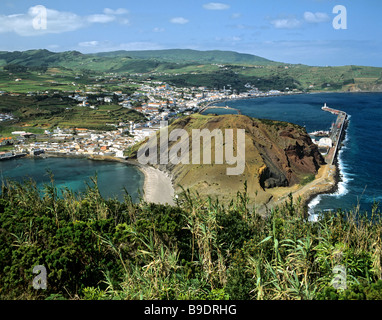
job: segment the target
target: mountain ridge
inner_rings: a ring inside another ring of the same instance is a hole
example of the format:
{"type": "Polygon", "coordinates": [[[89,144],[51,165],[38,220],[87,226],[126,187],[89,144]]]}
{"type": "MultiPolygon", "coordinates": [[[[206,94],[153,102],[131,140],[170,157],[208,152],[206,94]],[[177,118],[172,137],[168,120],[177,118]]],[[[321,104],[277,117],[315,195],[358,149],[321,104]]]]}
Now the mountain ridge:
{"type": "MultiPolygon", "coordinates": [[[[382,91],[382,68],[362,66],[317,67],[300,64],[288,64],[272,61],[258,56],[230,51],[221,51],[217,50],[201,51],[186,49],[178,49],[135,51],[117,51],[92,54],[84,54],[78,51],[52,52],[45,49],[9,52],[5,51],[0,51],[0,67],[13,66],[20,66],[24,68],[13,68],[15,72],[26,68],[44,68],[65,68],[77,73],[85,72],[100,73],[128,74],[139,79],[148,79],[158,81],[162,81],[174,86],[187,87],[197,87],[202,86],[212,89],[220,89],[228,87],[237,92],[247,91],[249,87],[264,91],[272,90],[287,91],[304,91],[308,92],[329,91],[357,92],[362,91],[382,91]]],[[[26,76],[22,73],[21,78],[26,76]]]]}
{"type": "Polygon", "coordinates": [[[182,62],[186,61],[191,62],[226,63],[234,63],[257,64],[265,65],[274,64],[282,64],[282,63],[270,60],[256,55],[245,53],[241,53],[233,51],[219,50],[204,50],[182,49],[166,49],[162,50],[139,50],[133,51],[123,50],[107,52],[94,53],[93,55],[104,57],[115,57],[122,56],[141,59],[156,59],[164,61],[175,61],[182,62]]]}

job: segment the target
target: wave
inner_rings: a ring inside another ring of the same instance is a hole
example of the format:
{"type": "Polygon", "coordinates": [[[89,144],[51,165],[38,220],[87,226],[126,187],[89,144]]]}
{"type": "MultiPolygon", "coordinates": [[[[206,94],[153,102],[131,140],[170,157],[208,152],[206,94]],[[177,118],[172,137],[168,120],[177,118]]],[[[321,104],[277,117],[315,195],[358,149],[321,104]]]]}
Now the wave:
{"type": "Polygon", "coordinates": [[[338,156],[338,166],[339,174],[340,178],[338,184],[338,188],[336,192],[330,195],[332,196],[336,196],[334,197],[339,198],[349,193],[348,186],[349,182],[355,179],[352,178],[353,174],[348,171],[348,165],[344,162],[343,155],[344,150],[348,149],[349,140],[349,136],[346,132],[345,137],[345,138],[343,142],[343,145],[339,151],[338,156]]]}
{"type": "MultiPolygon", "coordinates": [[[[337,191],[331,194],[325,194],[325,196],[332,197],[340,198],[344,196],[349,193],[348,185],[350,181],[355,180],[351,177],[355,176],[349,170],[348,165],[344,162],[343,155],[344,150],[349,149],[349,135],[345,131],[345,138],[342,143],[342,146],[339,151],[337,156],[338,162],[339,180],[337,184],[337,191]]],[[[318,221],[319,217],[319,214],[315,213],[315,209],[320,203],[322,199],[322,195],[318,195],[309,202],[308,207],[308,217],[309,221],[318,221]]],[[[351,115],[348,115],[348,119],[350,119],[351,115]]]]}
{"type": "Polygon", "coordinates": [[[308,220],[314,222],[318,221],[319,217],[319,216],[316,212],[315,214],[314,208],[321,202],[322,196],[320,195],[318,195],[309,202],[308,207],[308,220]]]}

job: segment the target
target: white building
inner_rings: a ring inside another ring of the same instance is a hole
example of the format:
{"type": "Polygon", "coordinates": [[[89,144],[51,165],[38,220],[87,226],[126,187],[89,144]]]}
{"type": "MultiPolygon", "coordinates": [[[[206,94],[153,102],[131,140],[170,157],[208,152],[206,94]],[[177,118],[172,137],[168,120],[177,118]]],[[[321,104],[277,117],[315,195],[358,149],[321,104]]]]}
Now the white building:
{"type": "Polygon", "coordinates": [[[331,148],[333,146],[333,142],[332,139],[328,138],[321,138],[318,143],[318,146],[321,147],[327,147],[331,148]]]}

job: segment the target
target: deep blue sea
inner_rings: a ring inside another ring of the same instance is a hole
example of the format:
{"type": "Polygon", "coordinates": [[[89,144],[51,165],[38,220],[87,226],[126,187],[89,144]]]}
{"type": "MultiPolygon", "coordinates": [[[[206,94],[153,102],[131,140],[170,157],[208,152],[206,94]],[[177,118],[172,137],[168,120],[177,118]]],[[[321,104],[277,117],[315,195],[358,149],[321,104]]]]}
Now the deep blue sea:
{"type": "MultiPolygon", "coordinates": [[[[228,106],[240,109],[242,113],[254,117],[287,121],[306,127],[307,132],[319,130],[329,130],[336,117],[330,113],[320,110],[324,103],[331,107],[345,111],[350,115],[350,121],[343,147],[339,155],[339,164],[341,171],[341,179],[337,193],[330,195],[321,195],[310,203],[312,213],[327,210],[335,210],[339,208],[346,210],[352,209],[359,204],[361,212],[370,211],[374,202],[382,202],[382,93],[326,93],[324,94],[310,94],[260,98],[244,100],[228,101],[228,106]]],[[[125,164],[114,162],[93,161],[84,159],[60,158],[48,158],[46,159],[23,159],[4,161],[0,161],[0,173],[3,178],[8,177],[21,181],[26,175],[36,180],[39,186],[49,182],[48,169],[52,170],[56,183],[58,187],[66,186],[77,192],[85,191],[86,186],[85,182],[90,183],[90,178],[98,174],[98,184],[102,195],[106,197],[116,197],[122,200],[124,186],[135,201],[140,197],[138,191],[143,189],[144,175],[136,168],[125,164]]],[[[226,113],[226,109],[209,110],[214,113],[226,113]]]]}
{"type": "Polygon", "coordinates": [[[93,186],[91,179],[97,176],[98,187],[102,196],[106,198],[116,198],[122,202],[125,194],[124,187],[135,202],[139,200],[139,190],[143,190],[144,177],[143,173],[133,166],[118,162],[98,161],[94,161],[86,159],[72,158],[53,158],[39,159],[23,158],[11,160],[0,161],[0,172],[2,180],[6,178],[21,182],[26,178],[31,178],[36,181],[38,187],[43,188],[44,184],[50,183],[49,169],[53,173],[55,184],[59,190],[66,187],[77,193],[81,193],[85,191],[88,185],[93,186]]]}
{"type": "MultiPolygon", "coordinates": [[[[265,118],[292,122],[306,127],[307,132],[319,130],[329,130],[336,117],[327,112],[320,110],[324,103],[333,108],[343,110],[351,116],[344,145],[339,154],[339,165],[341,172],[341,179],[337,193],[330,195],[322,195],[313,200],[310,205],[311,211],[316,213],[326,210],[335,210],[339,208],[346,210],[354,209],[359,204],[361,212],[370,211],[374,202],[382,202],[382,93],[321,93],[317,94],[310,94],[259,98],[244,100],[228,101],[227,105],[241,110],[242,114],[258,118],[265,118]]],[[[225,112],[225,110],[215,109],[208,112],[218,113],[225,112]]],[[[226,102],[218,104],[224,106],[226,102]]]]}

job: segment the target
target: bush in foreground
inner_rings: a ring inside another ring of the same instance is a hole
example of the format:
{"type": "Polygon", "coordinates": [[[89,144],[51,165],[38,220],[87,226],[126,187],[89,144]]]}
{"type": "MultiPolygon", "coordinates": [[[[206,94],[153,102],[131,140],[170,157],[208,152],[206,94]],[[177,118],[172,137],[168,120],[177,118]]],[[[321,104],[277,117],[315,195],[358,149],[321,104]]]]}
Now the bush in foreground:
{"type": "Polygon", "coordinates": [[[0,200],[0,299],[77,299],[96,300],[119,299],[202,299],[213,300],[242,299],[304,299],[308,300],[353,299],[381,300],[382,296],[382,248],[381,239],[382,231],[381,214],[376,206],[368,216],[359,216],[358,211],[327,213],[317,222],[308,221],[300,208],[290,200],[264,217],[247,208],[246,188],[226,207],[208,198],[204,199],[187,191],[182,192],[174,207],[147,203],[142,200],[135,204],[127,194],[124,202],[102,199],[95,181],[84,194],[77,195],[68,190],[59,192],[52,181],[41,193],[32,180],[22,184],[10,181],[3,185],[0,200]],[[47,271],[47,290],[37,290],[32,287],[35,265],[43,265],[47,271]],[[336,286],[333,270],[339,266],[344,270],[342,286],[336,286]]]}

